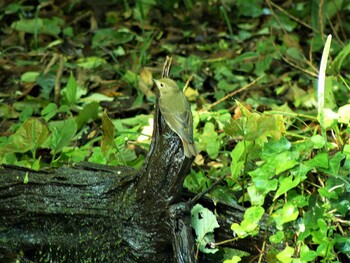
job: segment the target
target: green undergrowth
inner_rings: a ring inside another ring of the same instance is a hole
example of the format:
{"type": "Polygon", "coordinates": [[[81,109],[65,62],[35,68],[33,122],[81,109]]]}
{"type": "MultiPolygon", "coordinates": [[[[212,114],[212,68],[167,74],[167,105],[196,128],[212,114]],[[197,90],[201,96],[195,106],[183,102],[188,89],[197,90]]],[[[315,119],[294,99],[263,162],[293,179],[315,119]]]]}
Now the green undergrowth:
{"type": "MultiPolygon", "coordinates": [[[[185,93],[192,107],[194,123],[194,137],[199,153],[183,186],[196,194],[206,190],[219,179],[223,181],[207,194],[214,201],[247,208],[243,221],[231,224],[232,240],[215,240],[213,231],[221,231],[215,212],[199,205],[194,206],[192,225],[197,235],[198,257],[203,260],[239,262],[247,253],[226,248],[224,244],[241,239],[250,238],[261,233],[262,221],[267,227],[265,242],[259,249],[258,262],[264,256],[270,262],[345,262],[350,259],[350,144],[349,140],[350,105],[349,44],[346,36],[350,34],[349,14],[350,2],[345,0],[325,1],[288,1],[278,4],[268,0],[206,1],[109,1],[100,5],[78,1],[68,1],[59,6],[52,1],[14,2],[0,7],[1,44],[0,51],[0,81],[0,163],[26,167],[36,170],[84,161],[113,165],[125,165],[140,168],[150,146],[156,93],[152,78],[159,78],[166,55],[174,57],[170,75],[182,87],[190,80],[185,93]],[[325,69],[323,93],[317,90],[321,57],[327,34],[332,34],[333,38],[329,53],[330,61],[325,69]],[[198,220],[198,212],[203,220],[198,220]]],[[[32,179],[25,177],[22,182],[27,183],[32,179]]]]}

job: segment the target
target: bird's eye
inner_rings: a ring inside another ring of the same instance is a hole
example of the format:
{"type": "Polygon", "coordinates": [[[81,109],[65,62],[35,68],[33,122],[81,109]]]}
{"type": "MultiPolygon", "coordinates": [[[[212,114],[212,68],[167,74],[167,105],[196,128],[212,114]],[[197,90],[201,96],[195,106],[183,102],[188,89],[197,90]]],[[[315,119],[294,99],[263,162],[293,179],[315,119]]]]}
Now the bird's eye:
{"type": "Polygon", "coordinates": [[[162,87],[164,87],[164,84],[162,83],[159,85],[162,87]]]}

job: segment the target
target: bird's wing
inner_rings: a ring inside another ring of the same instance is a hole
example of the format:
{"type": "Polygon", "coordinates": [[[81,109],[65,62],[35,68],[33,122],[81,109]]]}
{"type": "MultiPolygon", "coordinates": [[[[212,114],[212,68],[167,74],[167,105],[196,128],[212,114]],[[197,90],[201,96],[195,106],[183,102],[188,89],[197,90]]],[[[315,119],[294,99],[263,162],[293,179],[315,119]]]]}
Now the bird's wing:
{"type": "Polygon", "coordinates": [[[168,108],[164,107],[160,107],[161,112],[165,119],[165,120],[172,130],[178,134],[182,139],[189,143],[193,143],[193,126],[192,113],[190,109],[189,104],[185,111],[181,112],[174,110],[169,110],[168,108]]]}

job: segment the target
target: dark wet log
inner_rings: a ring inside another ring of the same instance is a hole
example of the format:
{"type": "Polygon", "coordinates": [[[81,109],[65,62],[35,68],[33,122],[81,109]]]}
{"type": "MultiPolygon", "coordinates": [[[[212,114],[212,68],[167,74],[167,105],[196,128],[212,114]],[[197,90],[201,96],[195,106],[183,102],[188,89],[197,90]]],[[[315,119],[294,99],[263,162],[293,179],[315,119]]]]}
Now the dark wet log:
{"type": "MultiPolygon", "coordinates": [[[[14,262],[19,256],[21,262],[78,262],[195,262],[196,246],[190,223],[191,202],[185,203],[181,202],[183,181],[189,171],[192,160],[184,157],[181,140],[166,124],[157,107],[156,109],[153,135],[149,153],[140,171],[125,167],[114,167],[87,163],[39,171],[35,171],[14,166],[0,166],[0,262],[14,262]]],[[[243,210],[231,208],[226,210],[225,217],[219,218],[224,226],[220,228],[220,240],[233,237],[229,227],[231,223],[239,221],[243,218],[243,210]]],[[[264,237],[263,233],[255,242],[260,245],[264,237]]],[[[246,247],[256,247],[253,243],[243,245],[246,247]]],[[[255,249],[249,251],[255,253],[255,249]]]]}
{"type": "MultiPolygon", "coordinates": [[[[5,262],[3,257],[23,251],[23,257],[38,262],[196,262],[195,253],[196,247],[190,223],[190,208],[188,204],[181,203],[183,180],[189,171],[192,160],[184,158],[180,139],[168,128],[158,111],[155,117],[155,128],[152,142],[148,156],[140,171],[125,167],[114,167],[89,163],[39,171],[34,171],[14,166],[1,166],[0,171],[0,252],[0,261],[5,262]],[[28,182],[24,183],[24,177],[28,177],[28,182]]],[[[218,240],[231,239],[230,223],[242,221],[243,211],[238,208],[222,207],[219,218],[221,227],[218,232],[218,240]]],[[[264,237],[263,234],[254,240],[238,241],[230,246],[243,249],[255,254],[264,237]]],[[[213,203],[203,200],[205,206],[210,207],[213,203]]]]}

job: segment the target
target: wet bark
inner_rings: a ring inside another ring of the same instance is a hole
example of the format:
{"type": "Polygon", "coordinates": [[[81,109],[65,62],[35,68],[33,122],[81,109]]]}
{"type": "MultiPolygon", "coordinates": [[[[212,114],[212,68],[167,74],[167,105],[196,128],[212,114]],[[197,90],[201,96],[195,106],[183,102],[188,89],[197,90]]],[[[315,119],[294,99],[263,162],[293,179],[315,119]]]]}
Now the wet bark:
{"type": "MultiPolygon", "coordinates": [[[[128,167],[116,167],[86,163],[54,169],[35,171],[15,166],[1,166],[0,171],[0,262],[14,262],[17,257],[24,262],[28,259],[37,262],[196,262],[196,247],[190,223],[190,203],[182,201],[189,200],[191,196],[183,195],[182,188],[183,180],[189,171],[192,160],[184,158],[181,142],[166,125],[158,111],[155,117],[156,123],[151,148],[142,168],[138,171],[128,167]],[[26,176],[29,182],[23,182],[26,176]]],[[[244,209],[224,205],[219,205],[215,207],[221,227],[217,232],[217,241],[233,238],[229,224],[242,221],[244,209]]],[[[260,235],[254,240],[237,241],[228,245],[242,249],[257,255],[257,249],[262,243],[264,236],[260,235]]],[[[209,199],[202,199],[202,203],[209,208],[215,208],[209,199]]]]}
{"type": "MultiPolygon", "coordinates": [[[[0,262],[75,262],[187,262],[196,262],[196,246],[190,222],[190,211],[192,203],[187,201],[189,197],[183,195],[182,187],[185,176],[189,173],[192,160],[184,157],[181,140],[166,124],[157,107],[156,109],[153,136],[149,152],[141,169],[137,171],[128,167],[114,167],[89,163],[37,171],[30,170],[15,166],[0,166],[0,262]]],[[[219,219],[222,226],[218,231],[218,240],[232,239],[230,224],[242,220],[244,211],[236,207],[223,206],[223,210],[219,214],[219,219]]],[[[256,244],[261,245],[265,237],[263,233],[249,244],[241,242],[231,243],[232,247],[243,248],[251,253],[257,253],[256,244]]],[[[208,206],[212,206],[212,201],[202,201],[208,206]]],[[[169,65],[163,72],[169,73],[169,65]]]]}

